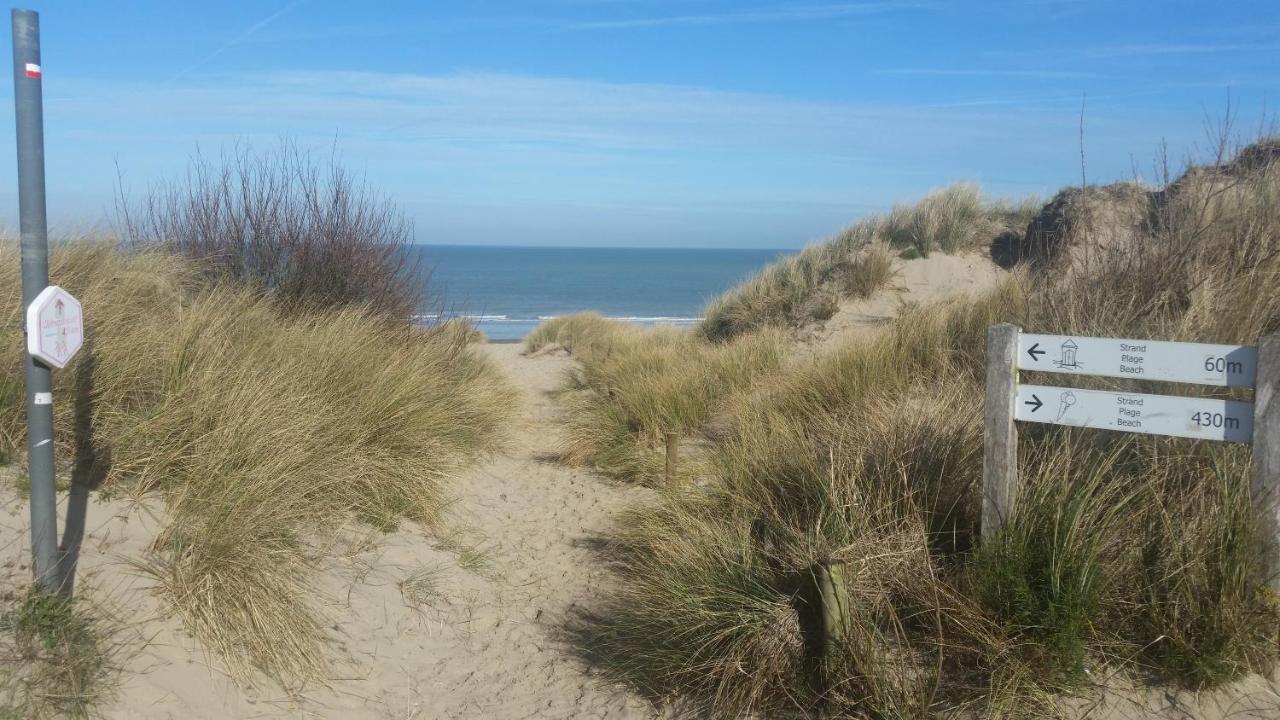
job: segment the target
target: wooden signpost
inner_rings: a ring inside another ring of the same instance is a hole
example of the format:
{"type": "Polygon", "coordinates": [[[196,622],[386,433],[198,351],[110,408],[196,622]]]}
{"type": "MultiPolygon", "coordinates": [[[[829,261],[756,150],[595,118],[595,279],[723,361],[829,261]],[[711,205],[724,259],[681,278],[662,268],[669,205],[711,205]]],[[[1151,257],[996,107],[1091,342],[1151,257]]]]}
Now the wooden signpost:
{"type": "Polygon", "coordinates": [[[1262,339],[1257,347],[1128,339],[1023,334],[1017,326],[1003,324],[990,327],[987,342],[987,376],[983,482],[982,533],[985,538],[999,531],[1016,505],[1018,484],[1016,421],[1031,422],[1249,444],[1253,446],[1252,500],[1260,512],[1260,535],[1267,544],[1263,561],[1264,576],[1271,591],[1280,592],[1280,405],[1273,397],[1280,379],[1280,333],[1262,339]],[[1253,402],[1020,384],[1018,370],[1148,380],[1255,389],[1253,402]]]}

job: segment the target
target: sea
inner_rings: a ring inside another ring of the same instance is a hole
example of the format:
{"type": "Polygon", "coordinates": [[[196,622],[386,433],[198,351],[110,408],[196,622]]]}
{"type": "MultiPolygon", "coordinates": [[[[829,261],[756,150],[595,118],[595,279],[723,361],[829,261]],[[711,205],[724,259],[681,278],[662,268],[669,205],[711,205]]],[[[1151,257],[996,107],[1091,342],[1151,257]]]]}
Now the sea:
{"type": "Polygon", "coordinates": [[[419,259],[431,272],[419,319],[425,325],[453,317],[466,317],[492,341],[520,341],[543,320],[583,311],[596,311],[610,318],[646,326],[661,325],[688,326],[699,323],[706,302],[752,275],[777,258],[791,251],[748,249],[692,249],[423,245],[414,247],[419,259]]]}

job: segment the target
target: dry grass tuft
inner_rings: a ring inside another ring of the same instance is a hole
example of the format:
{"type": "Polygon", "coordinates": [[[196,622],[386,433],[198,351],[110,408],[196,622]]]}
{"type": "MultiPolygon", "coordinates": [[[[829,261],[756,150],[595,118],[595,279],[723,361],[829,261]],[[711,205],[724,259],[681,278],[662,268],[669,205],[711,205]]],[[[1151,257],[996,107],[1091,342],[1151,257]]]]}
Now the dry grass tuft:
{"type": "Polygon", "coordinates": [[[406,604],[416,609],[420,609],[425,606],[429,606],[442,596],[440,585],[446,574],[445,569],[438,565],[423,565],[406,576],[399,584],[402,596],[406,604]]]}
{"type": "MultiPolygon", "coordinates": [[[[666,434],[674,433],[685,441],[698,442],[725,399],[782,366],[784,339],[779,331],[768,330],[740,337],[731,343],[713,344],[688,331],[661,327],[648,331],[623,323],[608,321],[591,313],[547,321],[526,342],[531,351],[553,342],[573,352],[582,367],[568,379],[566,401],[572,408],[564,459],[573,464],[589,465],[609,475],[656,484],[664,475],[666,434]]],[[[689,473],[696,465],[697,455],[683,453],[682,470],[689,473]]]]}

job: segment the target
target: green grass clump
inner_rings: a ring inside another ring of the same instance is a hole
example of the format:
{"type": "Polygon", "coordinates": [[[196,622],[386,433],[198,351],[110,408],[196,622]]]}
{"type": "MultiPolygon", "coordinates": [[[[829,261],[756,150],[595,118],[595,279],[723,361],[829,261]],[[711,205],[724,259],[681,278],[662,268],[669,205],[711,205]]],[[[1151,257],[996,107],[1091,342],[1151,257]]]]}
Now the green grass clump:
{"type": "Polygon", "coordinates": [[[1132,520],[1139,495],[1117,477],[1123,474],[1114,464],[1124,448],[1116,447],[1110,457],[1091,458],[1089,449],[1076,449],[1069,444],[1070,436],[1056,438],[1064,443],[1047,451],[1059,455],[1031,465],[1044,476],[1023,479],[1022,502],[1026,508],[1014,516],[1002,533],[981,543],[974,557],[975,593],[986,610],[1019,641],[1019,648],[1029,656],[1022,661],[1047,671],[1042,682],[1059,681],[1067,687],[1084,679],[1089,643],[1095,639],[1090,626],[1098,624],[1106,584],[1122,578],[1108,575],[1121,565],[1116,561],[1130,550],[1117,540],[1128,539],[1127,524],[1132,520]]]}
{"type": "Polygon", "coordinates": [[[883,244],[870,245],[857,262],[848,267],[839,289],[844,295],[860,298],[867,298],[890,282],[894,274],[893,253],[891,249],[883,244]]]}
{"type": "Polygon", "coordinates": [[[109,618],[87,607],[84,600],[75,600],[56,594],[47,594],[32,588],[26,591],[7,591],[0,610],[0,719],[79,718],[94,717],[101,706],[112,697],[116,670],[114,630],[109,618]]]}
{"type": "Polygon", "coordinates": [[[420,609],[425,606],[429,606],[442,596],[441,583],[446,574],[444,569],[438,565],[424,565],[409,573],[399,584],[402,596],[406,604],[415,609],[420,609]]]}
{"type": "MultiPolygon", "coordinates": [[[[1260,582],[1247,446],[1034,425],[1020,425],[1020,498],[1003,532],[984,541],[979,534],[986,332],[993,323],[1010,322],[1034,332],[1249,344],[1280,326],[1280,165],[1225,163],[1192,171],[1159,193],[1094,191],[1051,207],[1096,218],[1155,214],[1098,243],[1087,222],[1063,221],[1055,256],[1031,269],[1017,270],[983,296],[908,309],[884,330],[811,358],[800,355],[776,371],[755,374],[715,399],[716,430],[691,482],[663,493],[656,507],[628,515],[617,534],[623,587],[588,635],[593,658],[640,690],[723,717],[825,713],[838,717],[1045,716],[1053,711],[1054,695],[1116,674],[1193,687],[1213,686],[1276,663],[1280,610],[1260,582]],[[827,648],[814,639],[813,569],[832,562],[845,563],[850,604],[846,641],[827,648]]],[[[899,226],[917,234],[905,244],[921,252],[976,245],[996,210],[972,213],[975,196],[962,188],[936,200],[916,219],[900,211],[899,226]],[[981,232],[941,232],[952,223],[977,223],[981,232]]],[[[634,412],[624,381],[586,382],[589,412],[570,422],[594,427],[602,439],[635,437],[634,412]]],[[[667,339],[643,334],[612,345],[599,365],[643,376],[667,339]]],[[[1084,386],[1168,393],[1170,388],[1150,382],[1091,379],[1084,386]]],[[[1248,398],[1238,391],[1180,388],[1177,394],[1248,398]]],[[[713,374],[711,358],[685,349],[679,357],[713,374]]],[[[1025,206],[1006,205],[1003,224],[1031,215],[1025,206]]],[[[724,302],[743,309],[751,304],[737,292],[724,302]]]]}
{"type": "Polygon", "coordinates": [[[623,335],[623,325],[615,321],[608,320],[598,313],[592,312],[583,312],[555,318],[540,323],[525,339],[525,352],[534,353],[554,344],[580,357],[588,355],[597,350],[606,350],[615,339],[623,335]]]}
{"type": "MultiPolygon", "coordinates": [[[[516,396],[488,360],[469,345],[467,327],[453,324],[427,330],[413,328],[360,308],[281,313],[272,297],[232,285],[207,287],[188,261],[157,251],[122,252],[103,242],[55,246],[50,277],[79,296],[87,309],[87,345],[73,365],[55,374],[58,456],[69,462],[79,448],[96,447],[105,491],[162,497],[168,509],[162,531],[137,566],[157,579],[160,591],[194,634],[242,675],[252,666],[290,682],[324,674],[324,625],[313,603],[311,542],[357,517],[385,531],[408,519],[430,524],[440,519],[449,474],[498,444],[516,396]]],[[[0,289],[7,294],[0,317],[0,342],[16,348],[21,341],[14,249],[0,244],[0,289]]],[[[19,401],[0,406],[0,438],[21,438],[23,409],[19,401]]],[[[18,352],[0,377],[21,377],[18,352]]]]}

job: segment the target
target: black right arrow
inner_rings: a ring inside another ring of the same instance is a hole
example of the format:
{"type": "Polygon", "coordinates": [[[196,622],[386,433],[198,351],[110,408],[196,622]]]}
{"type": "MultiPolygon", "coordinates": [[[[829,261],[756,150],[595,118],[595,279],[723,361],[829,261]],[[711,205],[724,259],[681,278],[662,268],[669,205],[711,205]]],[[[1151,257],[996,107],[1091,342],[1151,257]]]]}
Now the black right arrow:
{"type": "Polygon", "coordinates": [[[1024,404],[1032,406],[1032,412],[1037,411],[1044,403],[1033,393],[1032,395],[1033,401],[1024,401],[1024,404]]]}
{"type": "Polygon", "coordinates": [[[1039,350],[1039,344],[1035,343],[1032,347],[1027,350],[1028,354],[1032,357],[1033,361],[1038,362],[1039,357],[1038,356],[1042,355],[1047,354],[1047,351],[1039,350]]]}

